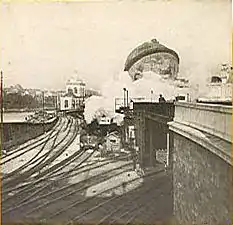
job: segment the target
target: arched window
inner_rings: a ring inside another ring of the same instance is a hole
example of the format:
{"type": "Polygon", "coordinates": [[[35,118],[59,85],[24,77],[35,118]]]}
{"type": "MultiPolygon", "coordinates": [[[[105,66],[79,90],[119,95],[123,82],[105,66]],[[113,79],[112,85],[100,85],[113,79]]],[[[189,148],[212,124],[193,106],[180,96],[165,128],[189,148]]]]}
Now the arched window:
{"type": "Polygon", "coordinates": [[[220,77],[214,76],[211,78],[211,83],[221,83],[222,81],[222,79],[220,77]]]}
{"type": "Polygon", "coordinates": [[[71,94],[73,93],[73,90],[70,88],[68,88],[68,93],[71,94]]]}
{"type": "Polygon", "coordinates": [[[74,93],[77,94],[77,87],[74,88],[74,93]]]}
{"type": "Polygon", "coordinates": [[[65,100],[65,108],[68,108],[68,100],[65,100]]]}

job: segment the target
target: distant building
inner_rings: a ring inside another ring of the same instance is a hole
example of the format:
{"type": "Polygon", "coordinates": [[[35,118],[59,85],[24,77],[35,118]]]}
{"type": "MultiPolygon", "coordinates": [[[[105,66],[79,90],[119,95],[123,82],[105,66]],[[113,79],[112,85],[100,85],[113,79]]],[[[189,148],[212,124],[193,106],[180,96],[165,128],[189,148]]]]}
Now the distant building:
{"type": "Polygon", "coordinates": [[[101,96],[100,92],[96,90],[91,89],[87,89],[86,88],[85,93],[86,98],[93,96],[101,96]]]}
{"type": "Polygon", "coordinates": [[[61,111],[72,110],[78,109],[84,105],[85,95],[85,84],[82,80],[77,77],[76,77],[69,79],[66,84],[66,91],[64,94],[60,93],[58,97],[58,104],[61,111]]]}
{"type": "Polygon", "coordinates": [[[110,125],[111,123],[111,118],[110,117],[106,117],[104,114],[99,120],[99,124],[102,125],[110,125]]]}
{"type": "Polygon", "coordinates": [[[218,103],[231,104],[232,102],[232,75],[233,69],[230,65],[224,64],[222,64],[221,67],[220,72],[210,78],[210,82],[206,85],[206,89],[205,94],[201,95],[198,99],[199,102],[214,103],[218,103]]]}
{"type": "Polygon", "coordinates": [[[18,85],[12,85],[9,87],[3,89],[5,90],[7,94],[17,94],[15,93],[19,94],[23,94],[24,93],[24,89],[21,85],[17,84],[18,85]]]}
{"type": "Polygon", "coordinates": [[[120,151],[121,147],[121,140],[120,136],[118,132],[111,132],[113,133],[109,133],[106,137],[105,139],[106,141],[106,148],[107,152],[115,152],[120,151]]]}
{"type": "Polygon", "coordinates": [[[84,82],[80,79],[77,77],[73,78],[72,78],[67,81],[66,86],[66,93],[72,93],[75,95],[73,96],[79,97],[83,97],[81,98],[85,97],[85,86],[86,86],[84,82]]]}

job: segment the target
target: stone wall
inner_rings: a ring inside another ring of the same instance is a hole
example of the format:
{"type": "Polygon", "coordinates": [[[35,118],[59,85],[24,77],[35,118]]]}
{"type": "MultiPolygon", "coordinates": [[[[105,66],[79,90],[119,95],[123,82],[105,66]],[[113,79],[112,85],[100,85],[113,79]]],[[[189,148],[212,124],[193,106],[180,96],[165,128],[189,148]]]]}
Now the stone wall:
{"type": "Polygon", "coordinates": [[[156,149],[167,149],[167,139],[168,127],[167,122],[173,120],[174,112],[174,103],[164,103],[166,104],[158,103],[134,103],[134,116],[136,136],[136,145],[138,146],[140,155],[139,160],[142,167],[148,167],[156,165],[156,149]]]}
{"type": "Polygon", "coordinates": [[[42,123],[37,124],[27,123],[29,122],[4,123],[3,126],[3,137],[2,148],[7,150],[8,149],[12,147],[23,143],[40,135],[43,134],[44,129],[43,126],[45,127],[45,131],[51,130],[50,129],[57,123],[58,119],[58,118],[55,119],[49,122],[47,122],[43,125],[42,123]]]}
{"type": "Polygon", "coordinates": [[[179,134],[172,132],[174,144],[171,148],[173,157],[173,180],[174,202],[174,215],[178,224],[189,224],[194,223],[199,224],[203,223],[210,224],[230,224],[232,213],[232,189],[233,185],[232,180],[232,166],[215,154],[187,138],[186,138],[179,134]]]}

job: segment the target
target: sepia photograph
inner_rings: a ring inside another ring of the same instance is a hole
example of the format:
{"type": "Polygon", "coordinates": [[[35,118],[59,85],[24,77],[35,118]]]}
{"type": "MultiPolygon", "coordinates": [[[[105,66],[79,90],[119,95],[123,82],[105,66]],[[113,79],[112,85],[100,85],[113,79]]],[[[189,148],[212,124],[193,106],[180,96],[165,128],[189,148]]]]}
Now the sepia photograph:
{"type": "Polygon", "coordinates": [[[232,49],[232,2],[228,0],[136,0],[13,1],[2,0],[0,17],[1,47],[0,69],[1,73],[0,94],[1,124],[1,224],[89,224],[98,225],[119,224],[136,225],[140,224],[151,225],[160,224],[231,225],[233,221],[233,201],[232,94],[233,82],[232,49]]]}

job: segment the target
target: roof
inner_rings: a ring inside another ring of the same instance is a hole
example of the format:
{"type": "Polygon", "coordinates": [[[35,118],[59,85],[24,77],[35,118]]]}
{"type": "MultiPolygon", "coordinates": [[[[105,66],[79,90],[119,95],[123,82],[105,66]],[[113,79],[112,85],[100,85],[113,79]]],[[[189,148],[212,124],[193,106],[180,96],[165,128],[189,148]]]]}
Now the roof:
{"type": "Polygon", "coordinates": [[[110,133],[105,137],[113,136],[118,137],[120,137],[119,132],[115,131],[110,133]]]}
{"type": "Polygon", "coordinates": [[[75,96],[73,92],[71,92],[73,93],[69,92],[62,96],[63,97],[70,97],[77,98],[77,96],[75,96]]]}
{"type": "Polygon", "coordinates": [[[127,71],[132,67],[132,65],[142,58],[148,55],[161,52],[165,52],[170,54],[177,58],[179,64],[179,58],[178,54],[174,51],[159,43],[156,39],[152,39],[150,42],[146,42],[140,45],[133,50],[129,55],[126,61],[124,70],[127,71]]]}

